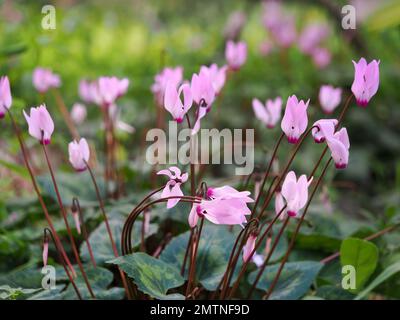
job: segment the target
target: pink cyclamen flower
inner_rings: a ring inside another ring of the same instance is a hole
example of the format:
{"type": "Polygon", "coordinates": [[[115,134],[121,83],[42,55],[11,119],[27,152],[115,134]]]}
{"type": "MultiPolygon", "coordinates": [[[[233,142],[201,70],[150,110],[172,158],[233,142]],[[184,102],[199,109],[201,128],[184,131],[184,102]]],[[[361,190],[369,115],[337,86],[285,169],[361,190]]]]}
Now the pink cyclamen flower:
{"type": "Polygon", "coordinates": [[[253,256],[252,253],[255,247],[255,243],[257,238],[257,235],[253,233],[248,237],[248,238],[244,247],[243,248],[243,260],[244,262],[248,262],[252,257],[253,256]]]}
{"type": "Polygon", "coordinates": [[[331,54],[329,50],[325,48],[323,48],[317,47],[319,48],[314,48],[312,52],[311,53],[312,59],[315,66],[321,69],[325,68],[326,67],[330,64],[331,60],[331,54]]]}
{"type": "Polygon", "coordinates": [[[354,80],[351,89],[354,95],[359,106],[366,107],[369,101],[376,93],[378,89],[379,85],[379,67],[380,61],[373,60],[368,64],[364,58],[362,58],[357,62],[353,61],[354,66],[355,70],[354,80]]]}
{"type": "Polygon", "coordinates": [[[183,77],[183,68],[179,66],[180,67],[173,68],[167,67],[163,69],[160,73],[156,75],[154,79],[155,81],[153,85],[151,86],[151,90],[155,97],[156,101],[159,106],[162,106],[164,102],[164,96],[166,88],[168,83],[173,84],[176,89],[182,81],[183,77]]]}
{"type": "Polygon", "coordinates": [[[30,110],[30,116],[24,110],[23,113],[24,115],[29,127],[29,134],[36,139],[40,141],[40,143],[45,145],[49,144],[51,140],[51,136],[54,130],[54,123],[51,117],[44,104],[43,104],[38,107],[34,108],[33,106],[30,110]]]}
{"type": "Polygon", "coordinates": [[[206,72],[211,80],[212,85],[214,89],[216,95],[218,95],[221,91],[225,83],[226,79],[226,72],[228,67],[224,66],[220,68],[218,68],[217,64],[213,63],[215,64],[210,65],[209,67],[203,66],[200,68],[200,72],[206,72]]]}
{"type": "Polygon", "coordinates": [[[233,225],[237,224],[242,225],[247,221],[245,216],[251,213],[250,209],[247,207],[247,203],[253,202],[253,199],[249,197],[250,192],[246,191],[239,191],[229,186],[224,186],[217,188],[208,188],[206,194],[208,199],[203,201],[199,204],[194,204],[189,215],[189,225],[193,228],[197,223],[199,217],[204,217],[215,224],[220,224],[233,225]]]}
{"type": "Polygon", "coordinates": [[[287,137],[289,142],[294,144],[298,142],[301,135],[303,134],[307,127],[308,123],[307,109],[309,104],[309,99],[306,103],[302,100],[298,101],[297,96],[293,95],[288,98],[286,106],[284,115],[281,123],[281,127],[287,137]]]}
{"type": "Polygon", "coordinates": [[[232,225],[239,225],[243,226],[246,221],[246,215],[250,215],[251,211],[244,202],[239,199],[231,198],[233,199],[223,199],[217,198],[210,200],[204,200],[199,204],[194,204],[188,218],[189,224],[192,229],[197,223],[199,217],[204,218],[215,224],[232,225]]]}
{"type": "Polygon", "coordinates": [[[287,207],[286,210],[287,215],[291,217],[296,217],[301,209],[305,206],[308,200],[308,188],[311,183],[312,177],[308,182],[306,175],[301,175],[297,181],[296,174],[292,171],[290,171],[285,178],[282,187],[282,196],[285,198],[287,207]]]}
{"type": "Polygon", "coordinates": [[[39,67],[34,70],[33,75],[33,84],[36,90],[40,92],[40,93],[44,93],[48,91],[49,89],[54,88],[60,87],[61,83],[61,81],[59,75],[53,73],[50,69],[42,68],[39,67]]]}
{"type": "Polygon", "coordinates": [[[201,107],[207,107],[207,112],[210,110],[211,106],[214,101],[216,93],[213,85],[210,73],[204,69],[200,70],[199,74],[193,74],[191,81],[191,90],[194,101],[201,107]]]}
{"type": "Polygon", "coordinates": [[[174,83],[169,83],[166,88],[164,98],[164,105],[166,110],[171,113],[171,114],[176,122],[181,123],[185,115],[192,106],[193,100],[191,90],[189,84],[182,84],[177,91],[176,87],[174,83]],[[183,103],[180,97],[183,92],[183,103]]]}
{"type": "Polygon", "coordinates": [[[90,103],[95,103],[94,98],[92,93],[92,89],[93,83],[84,79],[79,82],[78,91],[79,95],[83,102],[90,103]]]}
{"type": "Polygon", "coordinates": [[[318,47],[321,42],[329,36],[330,31],[327,25],[319,23],[313,23],[306,26],[302,31],[299,37],[298,42],[299,49],[304,53],[308,54],[312,54],[313,50],[318,47]]]}
{"type": "Polygon", "coordinates": [[[81,229],[79,213],[77,210],[72,210],[72,214],[75,224],[76,229],[78,234],[81,234],[81,229]]]}
{"type": "MultiPolygon", "coordinates": [[[[161,198],[171,197],[176,196],[182,196],[184,195],[181,189],[181,184],[186,182],[188,178],[188,173],[181,174],[181,170],[177,167],[173,166],[168,169],[157,172],[158,175],[167,175],[169,178],[169,180],[165,186],[161,194],[161,198]]],[[[167,203],[167,207],[168,209],[173,207],[181,200],[178,198],[174,199],[169,199],[167,203]]]]}
{"type": "Polygon", "coordinates": [[[317,143],[321,143],[325,141],[329,137],[333,136],[336,127],[338,123],[338,120],[334,119],[322,119],[317,121],[313,124],[312,133],[314,140],[317,143]]]}
{"type": "Polygon", "coordinates": [[[226,60],[230,69],[231,69],[235,71],[240,69],[240,68],[245,62],[247,58],[247,45],[246,43],[241,41],[241,42],[234,43],[234,42],[230,40],[226,43],[225,56],[226,60]]]}
{"type": "Polygon", "coordinates": [[[76,171],[81,172],[86,170],[87,168],[87,163],[89,160],[90,155],[90,151],[89,146],[86,140],[87,139],[81,138],[79,142],[75,141],[75,140],[69,143],[68,147],[69,155],[69,161],[76,171]]]}
{"type": "Polygon", "coordinates": [[[129,81],[127,78],[119,79],[116,77],[100,77],[98,80],[98,90],[102,106],[108,107],[116,101],[120,97],[126,93],[129,85],[129,81]]]}
{"type": "Polygon", "coordinates": [[[331,114],[337,107],[340,103],[341,101],[342,89],[340,88],[334,88],[333,86],[329,85],[322,85],[319,92],[319,100],[322,110],[327,114],[331,114]]]}
{"type": "Polygon", "coordinates": [[[72,108],[71,113],[71,118],[75,124],[79,125],[83,123],[83,122],[86,118],[87,114],[86,106],[80,103],[75,103],[72,108]]]}
{"type": "Polygon", "coordinates": [[[7,76],[2,76],[0,79],[0,119],[4,117],[7,111],[11,106],[12,102],[12,98],[11,93],[9,80],[7,76]]]}
{"type": "Polygon", "coordinates": [[[346,128],[343,128],[330,137],[326,137],[327,144],[331,152],[331,155],[335,163],[335,167],[338,169],[343,169],[347,167],[349,159],[349,153],[350,143],[348,135],[346,128]]]}
{"type": "Polygon", "coordinates": [[[275,100],[267,99],[265,106],[257,99],[253,99],[252,103],[253,109],[257,118],[263,122],[268,128],[273,128],[280,119],[281,118],[282,100],[279,96],[275,100]]]}
{"type": "Polygon", "coordinates": [[[43,263],[44,267],[46,267],[48,262],[48,255],[49,245],[47,237],[46,236],[43,244],[43,250],[42,255],[43,263]]]}

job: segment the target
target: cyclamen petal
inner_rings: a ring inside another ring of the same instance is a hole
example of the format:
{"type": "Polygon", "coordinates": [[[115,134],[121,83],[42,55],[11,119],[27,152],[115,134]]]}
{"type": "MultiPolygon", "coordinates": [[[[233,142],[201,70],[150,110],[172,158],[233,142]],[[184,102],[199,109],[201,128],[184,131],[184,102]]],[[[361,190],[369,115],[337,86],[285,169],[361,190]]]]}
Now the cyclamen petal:
{"type": "Polygon", "coordinates": [[[282,195],[286,201],[287,208],[286,212],[288,216],[293,217],[297,216],[300,210],[304,207],[308,200],[308,188],[312,180],[313,179],[307,180],[307,176],[303,175],[297,180],[295,173],[292,171],[290,171],[285,178],[282,187],[282,195]]]}
{"type": "Polygon", "coordinates": [[[43,244],[43,250],[42,255],[43,263],[44,267],[46,267],[48,262],[48,256],[49,244],[47,240],[45,240],[45,242],[43,244]]]}
{"type": "Polygon", "coordinates": [[[72,108],[71,113],[71,118],[74,122],[74,123],[78,125],[82,124],[84,120],[85,120],[87,115],[87,111],[85,105],[84,105],[80,103],[75,103],[72,108]]]}
{"type": "Polygon", "coordinates": [[[46,93],[49,89],[54,88],[60,87],[61,83],[61,81],[59,75],[53,73],[50,69],[42,68],[39,67],[34,70],[33,74],[33,78],[32,78],[35,89],[41,93],[46,93]]]}
{"type": "Polygon", "coordinates": [[[284,115],[281,123],[281,127],[288,139],[289,143],[297,143],[307,127],[308,123],[307,109],[309,104],[309,99],[306,103],[302,100],[298,101],[297,97],[294,95],[288,98],[284,115]]]}
{"type": "Polygon", "coordinates": [[[29,128],[29,134],[36,139],[40,141],[40,143],[46,145],[50,143],[51,137],[54,130],[54,123],[44,104],[38,107],[30,109],[30,115],[23,111],[24,116],[28,124],[29,128]]]}
{"type": "Polygon", "coordinates": [[[176,122],[181,123],[185,115],[191,107],[193,102],[192,94],[190,86],[186,84],[181,85],[178,91],[177,91],[174,83],[169,83],[166,88],[164,98],[164,105],[166,110],[171,113],[171,114],[176,122]],[[183,92],[183,103],[180,97],[183,92]]]}
{"type": "Polygon", "coordinates": [[[240,69],[240,68],[245,62],[247,58],[247,45],[245,42],[241,42],[235,43],[231,40],[227,42],[225,52],[225,57],[230,68],[235,71],[240,69]]]}
{"type": "Polygon", "coordinates": [[[89,146],[87,142],[84,138],[81,138],[79,142],[74,141],[70,142],[68,146],[69,156],[69,160],[71,164],[74,168],[76,170],[79,172],[83,171],[87,169],[87,163],[89,160],[90,155],[90,151],[89,146]]]}
{"type": "Polygon", "coordinates": [[[244,262],[248,262],[252,257],[254,254],[254,252],[252,256],[252,253],[255,247],[255,243],[258,235],[252,234],[251,233],[247,240],[245,245],[243,248],[243,260],[244,262]]]}
{"type": "MultiPolygon", "coordinates": [[[[160,198],[165,198],[169,197],[182,196],[184,195],[180,188],[182,184],[187,181],[188,177],[187,173],[182,174],[180,168],[173,166],[166,170],[162,170],[156,173],[159,175],[167,175],[170,180],[166,184],[161,194],[160,198]]],[[[167,204],[167,208],[169,209],[175,206],[180,200],[178,197],[173,199],[168,199],[167,204]]]]}
{"type": "Polygon", "coordinates": [[[341,100],[342,90],[341,88],[335,88],[332,86],[328,85],[324,85],[320,87],[319,96],[319,101],[322,109],[325,113],[330,114],[335,110],[340,103],[341,100]]]}
{"type": "Polygon", "coordinates": [[[331,155],[335,163],[336,169],[343,169],[347,167],[349,159],[349,152],[350,144],[348,134],[346,128],[342,128],[341,130],[337,132],[331,137],[327,139],[327,144],[331,152],[331,155]]]}
{"type": "Polygon", "coordinates": [[[11,93],[9,80],[7,76],[3,76],[0,80],[0,119],[4,117],[7,111],[11,106],[12,102],[12,98],[11,93]]]}
{"type": "Polygon", "coordinates": [[[330,137],[334,135],[336,124],[337,126],[338,122],[336,119],[323,119],[316,121],[313,125],[312,134],[315,142],[317,143],[321,143],[325,141],[326,137],[330,137]]]}
{"type": "Polygon", "coordinates": [[[364,58],[362,58],[357,62],[353,61],[353,63],[355,70],[354,80],[351,89],[354,95],[359,106],[366,107],[370,100],[376,93],[378,89],[379,85],[379,67],[380,61],[373,60],[368,64],[364,58]]]}
{"type": "Polygon", "coordinates": [[[153,92],[156,101],[159,106],[162,106],[164,102],[164,95],[168,83],[174,84],[175,90],[182,81],[183,77],[183,67],[178,67],[174,68],[166,67],[160,73],[156,75],[154,79],[154,83],[151,87],[151,91],[153,92]]]}
{"type": "Polygon", "coordinates": [[[257,99],[253,99],[253,109],[257,118],[263,122],[268,128],[273,128],[280,119],[281,117],[282,100],[279,96],[275,100],[267,99],[265,106],[257,99]]]}

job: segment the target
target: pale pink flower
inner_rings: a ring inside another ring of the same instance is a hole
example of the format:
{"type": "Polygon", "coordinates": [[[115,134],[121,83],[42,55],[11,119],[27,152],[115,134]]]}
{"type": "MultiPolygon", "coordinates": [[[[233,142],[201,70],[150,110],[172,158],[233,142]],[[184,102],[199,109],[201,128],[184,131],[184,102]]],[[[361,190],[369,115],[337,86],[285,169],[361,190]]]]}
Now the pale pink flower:
{"type": "Polygon", "coordinates": [[[363,107],[367,106],[369,101],[376,93],[378,89],[379,85],[379,67],[380,61],[373,60],[368,64],[364,58],[362,58],[357,62],[353,61],[354,66],[355,70],[354,80],[351,89],[356,99],[358,105],[363,107]]]}
{"type": "Polygon", "coordinates": [[[240,68],[245,62],[247,58],[247,44],[244,42],[240,42],[234,43],[234,42],[230,40],[226,42],[225,57],[228,65],[231,69],[235,71],[240,69],[240,68]]]}
{"type": "MultiPolygon", "coordinates": [[[[156,173],[159,175],[165,175],[169,177],[169,180],[165,186],[161,194],[161,198],[171,197],[176,196],[182,196],[184,195],[181,189],[181,185],[187,181],[188,177],[187,173],[182,174],[180,168],[173,166],[168,169],[162,170],[156,173]]],[[[178,198],[174,199],[169,199],[167,202],[167,207],[168,209],[173,207],[181,200],[178,198]]]]}
{"type": "Polygon", "coordinates": [[[304,53],[308,54],[312,54],[313,50],[318,47],[321,42],[329,36],[330,31],[327,25],[319,23],[313,23],[306,26],[302,31],[299,37],[298,42],[299,49],[304,53]]]}
{"type": "Polygon", "coordinates": [[[216,92],[215,91],[210,74],[204,70],[200,70],[199,74],[193,74],[191,81],[191,87],[190,87],[193,99],[200,107],[206,107],[208,112],[210,110],[211,106],[214,101],[216,92]]]}
{"type": "Polygon", "coordinates": [[[9,80],[7,76],[2,76],[0,80],[0,119],[4,117],[8,109],[11,107],[12,103],[12,98],[11,93],[9,80]]]}
{"type": "Polygon", "coordinates": [[[179,66],[174,68],[167,67],[163,69],[160,73],[156,75],[154,79],[154,83],[151,87],[151,91],[152,91],[155,97],[156,101],[159,106],[162,106],[164,101],[164,96],[167,85],[169,83],[174,85],[176,90],[183,78],[183,68],[179,66]]]}
{"type": "Polygon", "coordinates": [[[263,255],[255,253],[252,258],[252,261],[258,268],[262,266],[264,262],[265,257],[263,255]]]}
{"type": "Polygon", "coordinates": [[[309,99],[306,103],[302,100],[298,101],[297,96],[293,95],[288,98],[284,115],[281,123],[281,127],[287,137],[289,142],[294,144],[298,142],[301,135],[303,134],[307,127],[308,123],[307,109],[309,104],[309,99]]]}
{"type": "Polygon", "coordinates": [[[116,77],[100,77],[98,80],[98,92],[100,97],[101,105],[107,107],[112,104],[119,98],[126,93],[129,85],[129,81],[127,78],[119,79],[116,77]]]}
{"type": "Polygon", "coordinates": [[[43,104],[38,107],[32,107],[30,110],[30,116],[24,110],[23,113],[28,124],[29,130],[29,134],[36,139],[40,141],[40,143],[45,145],[49,144],[51,140],[51,136],[54,130],[54,123],[51,117],[44,104],[43,104]]]}
{"type": "Polygon", "coordinates": [[[171,113],[171,114],[176,122],[181,123],[185,115],[192,106],[193,100],[190,85],[186,84],[181,85],[177,91],[174,83],[169,83],[166,88],[164,98],[164,105],[166,110],[171,113]],[[182,103],[181,96],[183,92],[183,101],[182,103]]]}
{"type": "Polygon", "coordinates": [[[43,250],[42,255],[43,263],[44,267],[46,267],[48,262],[48,255],[49,245],[47,237],[46,238],[43,244],[43,250]]]}
{"type": "Polygon", "coordinates": [[[334,134],[336,126],[337,126],[338,122],[336,119],[323,119],[316,121],[313,125],[312,131],[312,135],[316,143],[321,143],[323,142],[334,134]]]}
{"type": "Polygon", "coordinates": [[[257,238],[257,235],[253,233],[251,234],[250,234],[243,248],[243,260],[244,262],[248,262],[252,257],[253,256],[252,253],[255,247],[255,243],[257,238]]]}
{"type": "Polygon", "coordinates": [[[72,214],[74,221],[76,229],[78,234],[81,234],[81,227],[79,213],[77,210],[72,210],[72,214]]]}
{"type": "Polygon", "coordinates": [[[207,188],[207,200],[203,200],[200,204],[194,204],[188,218],[189,224],[192,228],[197,224],[199,217],[204,217],[215,224],[220,224],[233,225],[237,224],[242,225],[247,221],[245,216],[251,213],[250,209],[247,207],[247,203],[253,202],[253,199],[249,197],[250,192],[246,191],[241,192],[229,186],[225,186],[217,188],[207,188]]]}
{"type": "Polygon", "coordinates": [[[349,159],[349,153],[350,143],[348,135],[346,128],[343,128],[337,132],[332,136],[326,138],[327,144],[331,152],[331,155],[335,163],[336,169],[343,169],[347,167],[349,159]]]}
{"type": "Polygon", "coordinates": [[[79,125],[83,123],[86,118],[87,114],[86,106],[80,103],[75,103],[72,107],[71,114],[71,118],[75,124],[79,125]]]}
{"type": "Polygon", "coordinates": [[[93,83],[84,79],[79,82],[78,90],[79,94],[79,95],[82,100],[83,101],[87,103],[91,103],[95,102],[93,96],[92,91],[92,87],[93,83]]]}
{"type": "Polygon", "coordinates": [[[325,48],[319,48],[319,47],[313,49],[311,55],[314,63],[318,68],[322,69],[326,67],[330,64],[331,60],[331,54],[329,50],[325,48]]]}
{"type": "Polygon", "coordinates": [[[334,88],[333,86],[329,85],[322,85],[319,92],[319,101],[322,109],[325,113],[330,114],[335,110],[340,103],[341,101],[342,89],[340,88],[334,88]]]}
{"type": "Polygon", "coordinates": [[[292,171],[290,171],[285,178],[282,187],[282,195],[286,201],[287,206],[286,211],[287,215],[291,217],[296,217],[301,209],[305,206],[308,200],[308,188],[311,183],[312,177],[308,182],[306,175],[301,175],[297,181],[296,174],[292,171]]]}
{"type": "Polygon", "coordinates": [[[87,168],[87,163],[89,160],[90,155],[90,151],[89,146],[86,140],[87,139],[81,138],[79,142],[75,141],[75,140],[69,143],[68,147],[69,155],[69,161],[76,171],[81,172],[86,170],[87,168]]]}
{"type": "Polygon", "coordinates": [[[265,106],[257,99],[253,99],[252,103],[253,109],[257,118],[263,122],[268,128],[273,128],[281,118],[282,100],[279,96],[275,100],[267,99],[265,106]]]}
{"type": "Polygon", "coordinates": [[[40,93],[44,93],[48,91],[49,89],[53,88],[57,88],[61,86],[61,81],[59,75],[53,73],[50,69],[42,68],[39,67],[34,70],[33,75],[33,84],[36,90],[40,92],[40,93]]]}
{"type": "Polygon", "coordinates": [[[227,66],[223,66],[220,68],[218,68],[217,64],[213,63],[215,64],[210,65],[209,67],[203,66],[200,68],[200,72],[206,72],[211,80],[212,85],[214,89],[216,95],[218,95],[221,91],[225,83],[226,79],[227,66]]]}

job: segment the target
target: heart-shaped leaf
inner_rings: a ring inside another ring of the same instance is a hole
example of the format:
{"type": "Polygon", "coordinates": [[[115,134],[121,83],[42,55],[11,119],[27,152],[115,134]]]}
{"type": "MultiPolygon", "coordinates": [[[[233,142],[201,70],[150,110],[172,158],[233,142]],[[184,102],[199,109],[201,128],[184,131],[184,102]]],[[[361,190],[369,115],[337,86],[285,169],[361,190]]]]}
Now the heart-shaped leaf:
{"type": "MultiPolygon", "coordinates": [[[[286,263],[281,273],[278,281],[270,297],[273,300],[295,300],[300,298],[305,295],[316,278],[323,265],[322,263],[311,261],[303,261],[301,262],[294,262],[286,263]]],[[[266,291],[272,283],[279,268],[280,264],[274,264],[276,265],[267,266],[257,285],[257,288],[266,291]]],[[[252,285],[259,270],[254,270],[248,277],[248,282],[252,285]]]]}
{"type": "Polygon", "coordinates": [[[376,268],[378,260],[378,248],[372,243],[368,241],[360,239],[354,238],[348,238],[343,241],[341,246],[340,253],[340,257],[341,265],[345,266],[349,265],[355,268],[355,278],[356,288],[350,291],[356,292],[360,290],[365,283],[369,278],[376,268]]]}
{"type": "MultiPolygon", "coordinates": [[[[97,263],[102,264],[111,259],[115,258],[108,233],[106,227],[105,222],[103,222],[89,235],[89,242],[92,248],[94,257],[97,263]]],[[[124,223],[124,220],[120,219],[111,219],[109,223],[114,240],[120,255],[121,241],[121,236],[124,223]]],[[[133,228],[132,237],[132,243],[134,247],[140,244],[141,236],[142,221],[136,221],[133,228]]],[[[86,261],[90,261],[90,257],[86,242],[82,242],[80,250],[82,258],[86,261]]],[[[145,238],[150,236],[157,232],[158,227],[154,224],[150,224],[148,233],[146,233],[145,238]]]]}
{"type": "Polygon", "coordinates": [[[109,263],[116,264],[131,278],[137,286],[139,290],[147,294],[152,297],[163,300],[168,299],[184,299],[184,296],[180,294],[166,294],[169,289],[181,286],[184,282],[183,278],[175,267],[161,260],[155,258],[145,253],[134,253],[129,255],[123,256],[107,262],[109,263]]]}
{"type": "MultiPolygon", "coordinates": [[[[235,235],[227,230],[227,228],[223,226],[204,225],[200,240],[196,262],[196,279],[208,290],[215,290],[219,283],[226,269],[229,258],[235,239],[235,235]]],[[[160,259],[166,262],[174,265],[180,270],[183,262],[190,234],[190,230],[172,239],[172,240],[161,254],[160,259]]],[[[187,264],[185,274],[185,278],[187,278],[188,268],[188,262],[187,264]]]]}

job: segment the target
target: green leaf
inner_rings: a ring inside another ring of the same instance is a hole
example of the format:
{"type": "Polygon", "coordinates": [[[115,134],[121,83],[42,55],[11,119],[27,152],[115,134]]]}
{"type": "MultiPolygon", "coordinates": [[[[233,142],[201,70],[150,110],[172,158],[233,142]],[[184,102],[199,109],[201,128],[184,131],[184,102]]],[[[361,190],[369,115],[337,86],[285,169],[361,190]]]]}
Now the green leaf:
{"type": "Polygon", "coordinates": [[[184,299],[184,296],[180,294],[166,294],[169,289],[181,286],[184,282],[183,278],[175,267],[151,256],[144,253],[135,253],[117,258],[107,262],[120,266],[123,271],[126,272],[129,277],[133,279],[139,290],[152,297],[163,300],[166,299],[184,299]]]}
{"type": "MultiPolygon", "coordinates": [[[[196,279],[208,290],[215,290],[219,283],[226,269],[229,258],[235,239],[235,235],[227,230],[227,228],[223,226],[204,225],[200,240],[196,261],[196,279]]],[[[190,234],[190,231],[189,231],[172,239],[172,240],[161,254],[160,259],[175,266],[180,270],[182,266],[190,234]]],[[[188,268],[188,263],[185,272],[185,278],[187,278],[188,268]]]]}
{"type": "Polygon", "coordinates": [[[8,285],[3,285],[1,286],[0,287],[0,300],[15,300],[22,297],[23,296],[32,294],[36,292],[41,289],[33,289],[17,288],[13,288],[8,285]]]}
{"type": "Polygon", "coordinates": [[[398,272],[400,272],[400,262],[396,262],[388,267],[371,282],[363,291],[359,293],[355,299],[359,300],[363,298],[376,287],[398,272]]]}
{"type": "Polygon", "coordinates": [[[323,298],[327,300],[352,300],[355,296],[349,292],[350,291],[345,290],[340,287],[338,287],[330,285],[326,285],[318,288],[315,295],[319,297],[323,298]]]}
{"type": "MultiPolygon", "coordinates": [[[[94,257],[97,263],[102,264],[109,260],[115,258],[108,233],[106,227],[105,222],[103,222],[90,234],[89,239],[92,249],[94,257]]],[[[124,220],[120,219],[111,219],[109,223],[114,240],[118,250],[120,251],[121,245],[121,237],[124,220]]],[[[140,244],[141,236],[142,221],[135,221],[132,234],[132,243],[134,247],[140,244]]],[[[90,257],[86,242],[82,242],[80,249],[82,258],[86,261],[90,261],[90,257]]],[[[146,238],[156,233],[158,228],[157,224],[150,224],[148,232],[145,237],[146,238]]],[[[119,252],[120,256],[121,252],[119,252]]]]}
{"type": "MultiPolygon", "coordinates": [[[[69,174],[60,172],[56,174],[56,179],[59,191],[64,205],[71,206],[73,197],[78,197],[81,206],[85,206],[98,205],[98,203],[94,187],[89,173],[85,171],[85,172],[69,174]]],[[[56,195],[50,175],[44,175],[37,178],[38,183],[43,191],[45,193],[56,201],[57,199],[56,195]]],[[[97,174],[96,178],[101,194],[105,196],[105,186],[103,178],[97,174]]]]}
{"type": "Polygon", "coordinates": [[[356,287],[355,292],[360,290],[365,283],[374,271],[377,265],[378,259],[378,248],[372,243],[365,240],[354,238],[348,238],[343,241],[340,250],[340,258],[342,266],[349,265],[354,266],[356,273],[356,287]]]}
{"type": "MultiPolygon", "coordinates": [[[[305,295],[316,278],[323,265],[322,263],[311,261],[304,261],[300,262],[294,262],[286,263],[282,271],[279,279],[270,297],[271,300],[295,300],[300,298],[305,295]]],[[[280,264],[274,264],[276,265],[267,266],[257,285],[257,288],[266,291],[272,283],[279,268],[280,264]]],[[[258,269],[249,274],[248,281],[251,285],[254,282],[258,272],[258,269]]]]}

